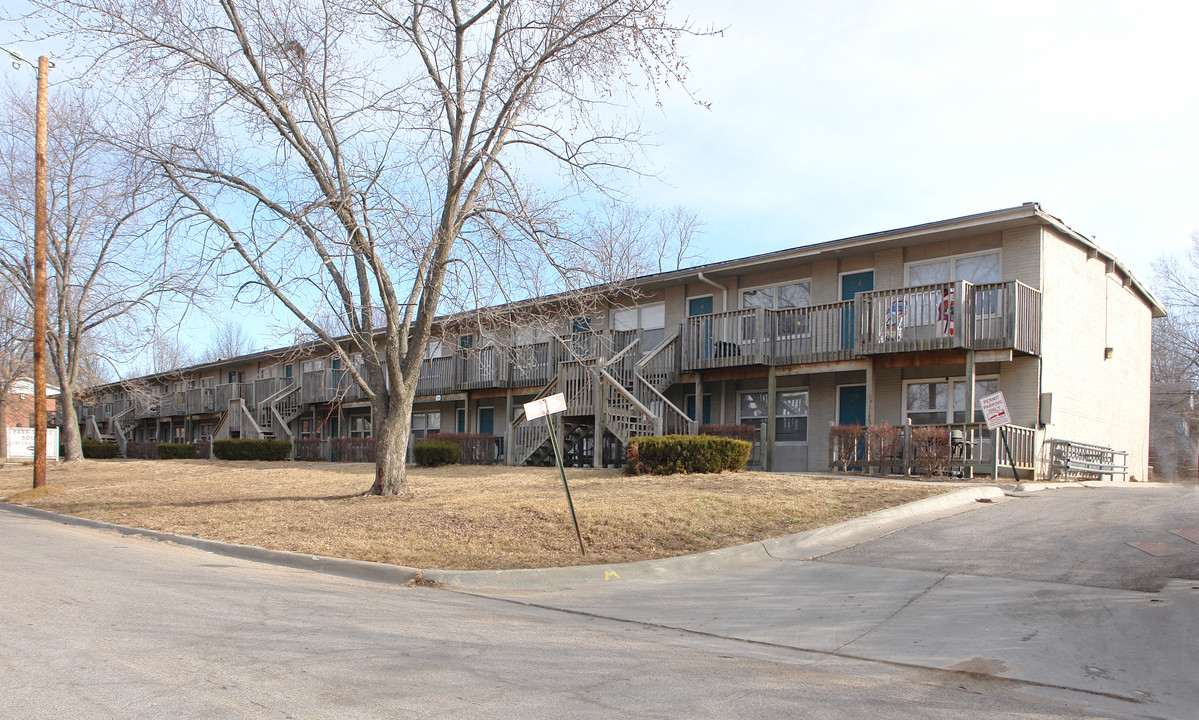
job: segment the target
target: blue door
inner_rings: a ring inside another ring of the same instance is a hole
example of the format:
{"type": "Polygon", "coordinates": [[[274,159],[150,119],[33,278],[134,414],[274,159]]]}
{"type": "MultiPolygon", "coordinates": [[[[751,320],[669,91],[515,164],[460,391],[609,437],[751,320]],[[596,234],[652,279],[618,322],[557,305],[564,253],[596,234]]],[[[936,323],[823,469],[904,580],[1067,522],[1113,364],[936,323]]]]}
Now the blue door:
{"type": "Polygon", "coordinates": [[[486,435],[493,435],[494,425],[494,409],[491,407],[480,407],[478,410],[478,433],[486,435]]]}
{"type": "MultiPolygon", "coordinates": [[[[708,359],[712,358],[713,342],[713,327],[711,319],[694,324],[698,334],[693,342],[692,347],[696,348],[698,359],[708,359]]],[[[693,317],[713,314],[713,295],[688,299],[688,316],[693,317]]]]}
{"type": "MultiPolygon", "coordinates": [[[[838,425],[858,425],[863,427],[867,426],[866,407],[866,385],[859,386],[843,386],[838,389],[838,425]]],[[[857,451],[859,459],[865,456],[865,438],[864,433],[858,443],[857,451]]]]}
{"type": "Polygon", "coordinates": [[[701,424],[711,424],[711,394],[703,394],[702,413],[702,417],[697,418],[695,404],[695,395],[686,396],[685,407],[685,411],[690,418],[695,419],[701,424]]]}
{"type": "MultiPolygon", "coordinates": [[[[857,293],[871,291],[874,287],[874,274],[873,270],[856,273],[841,275],[841,301],[852,301],[857,293]]],[[[842,327],[842,349],[852,349],[854,345],[855,326],[854,307],[850,306],[849,311],[843,314],[842,327]]]]}

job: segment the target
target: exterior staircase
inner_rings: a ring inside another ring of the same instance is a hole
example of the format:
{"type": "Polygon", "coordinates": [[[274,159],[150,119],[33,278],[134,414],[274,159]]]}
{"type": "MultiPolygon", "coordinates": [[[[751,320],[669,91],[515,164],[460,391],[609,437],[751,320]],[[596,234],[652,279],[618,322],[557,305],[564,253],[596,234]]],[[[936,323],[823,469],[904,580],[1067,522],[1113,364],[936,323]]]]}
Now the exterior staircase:
{"type": "MultiPolygon", "coordinates": [[[[600,388],[604,428],[624,446],[633,437],[667,434],[695,434],[698,424],[665,397],[661,391],[678,380],[679,339],[676,332],[639,360],[635,360],[636,339],[607,361],[583,360],[559,363],[559,374],[537,395],[538,399],[562,391],[568,407],[562,420],[562,449],[563,457],[580,463],[594,437],[594,425],[582,419],[595,414],[597,397],[596,388],[600,388]]],[[[511,425],[512,462],[517,465],[551,465],[554,461],[548,429],[544,421],[526,421],[523,411],[511,425]]]]}

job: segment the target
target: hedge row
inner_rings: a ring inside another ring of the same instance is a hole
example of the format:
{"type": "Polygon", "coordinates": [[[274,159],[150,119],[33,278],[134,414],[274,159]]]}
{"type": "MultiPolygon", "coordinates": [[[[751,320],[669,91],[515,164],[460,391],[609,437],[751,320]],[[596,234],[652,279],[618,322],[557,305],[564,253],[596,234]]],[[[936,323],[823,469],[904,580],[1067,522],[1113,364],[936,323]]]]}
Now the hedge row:
{"type": "Polygon", "coordinates": [[[193,459],[197,457],[197,446],[192,444],[159,443],[156,448],[156,454],[159,459],[193,459]]]}
{"type": "Polygon", "coordinates": [[[459,444],[455,442],[435,440],[429,440],[415,443],[413,447],[413,455],[418,464],[425,467],[436,467],[444,465],[457,464],[460,458],[461,450],[459,444]]]}
{"type": "MultiPolygon", "coordinates": [[[[112,443],[107,443],[89,439],[82,439],[82,450],[84,458],[93,459],[109,459],[118,458],[120,453],[119,445],[112,443]]],[[[60,450],[60,456],[65,457],[65,450],[60,450]]]]}
{"type": "Polygon", "coordinates": [[[751,444],[747,441],[708,435],[669,435],[665,436],[631,438],[628,444],[625,472],[632,475],[648,473],[658,475],[682,473],[714,473],[726,470],[743,470],[751,453],[751,444]]]}
{"type": "Polygon", "coordinates": [[[287,460],[291,454],[292,444],[287,441],[268,439],[231,439],[213,441],[212,452],[215,458],[225,460],[287,460]]]}

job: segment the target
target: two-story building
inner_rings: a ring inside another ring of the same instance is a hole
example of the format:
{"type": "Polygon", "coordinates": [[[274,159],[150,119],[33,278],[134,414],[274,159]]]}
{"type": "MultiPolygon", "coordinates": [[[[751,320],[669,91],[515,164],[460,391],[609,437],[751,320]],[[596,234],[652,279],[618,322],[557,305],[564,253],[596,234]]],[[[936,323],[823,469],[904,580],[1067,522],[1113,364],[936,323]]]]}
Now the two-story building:
{"type": "MultiPolygon", "coordinates": [[[[760,428],[762,465],[771,470],[800,471],[830,469],[830,425],[950,426],[961,430],[983,470],[1002,464],[1050,475],[1049,441],[1057,439],[1106,446],[1128,453],[1128,474],[1145,479],[1148,453],[1151,319],[1165,315],[1162,306],[1118,259],[1031,202],[1022,206],[641,277],[611,288],[610,299],[580,314],[561,309],[540,323],[490,326],[452,316],[441,318],[422,373],[412,417],[415,438],[438,432],[467,432],[493,436],[504,460],[514,464],[547,462],[549,455],[545,425],[524,421],[521,406],[536,396],[562,392],[569,408],[560,418],[568,457],[577,464],[619,465],[629,436],[696,430],[700,424],[746,424],[760,428]],[[998,442],[983,426],[979,399],[1003,391],[1013,423],[1004,431],[1011,453],[998,464],[998,442]]],[[[96,436],[186,441],[220,437],[276,436],[296,440],[371,436],[371,412],[345,374],[315,346],[269,351],[142,379],[154,392],[130,393],[128,384],[97,389],[82,409],[86,432],[96,436]]],[[[552,298],[524,303],[525,307],[555,308],[552,298]]]]}

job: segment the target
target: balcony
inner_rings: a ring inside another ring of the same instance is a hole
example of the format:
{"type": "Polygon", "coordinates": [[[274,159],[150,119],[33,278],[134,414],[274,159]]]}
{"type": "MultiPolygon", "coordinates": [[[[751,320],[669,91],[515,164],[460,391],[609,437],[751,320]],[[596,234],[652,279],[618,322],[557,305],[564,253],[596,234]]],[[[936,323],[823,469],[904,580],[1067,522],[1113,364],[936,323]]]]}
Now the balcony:
{"type": "Polygon", "coordinates": [[[858,293],[853,301],[781,310],[754,308],[686,318],[683,325],[683,370],[755,365],[788,365],[837,361],[877,354],[952,349],[994,350],[1009,349],[1033,355],[1040,353],[1041,293],[1020,281],[977,285],[961,282],[858,293]]]}

